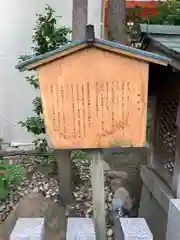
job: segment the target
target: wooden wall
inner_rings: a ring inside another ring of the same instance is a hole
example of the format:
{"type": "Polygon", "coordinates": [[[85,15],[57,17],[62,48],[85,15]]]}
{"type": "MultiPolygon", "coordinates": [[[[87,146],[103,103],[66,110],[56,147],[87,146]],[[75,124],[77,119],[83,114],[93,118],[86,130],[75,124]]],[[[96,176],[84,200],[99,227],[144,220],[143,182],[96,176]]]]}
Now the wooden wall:
{"type": "Polygon", "coordinates": [[[143,146],[145,141],[148,81],[148,63],[94,48],[88,48],[75,53],[42,66],[38,69],[38,73],[47,133],[50,137],[55,148],[93,148],[117,146],[124,145],[143,146]]]}

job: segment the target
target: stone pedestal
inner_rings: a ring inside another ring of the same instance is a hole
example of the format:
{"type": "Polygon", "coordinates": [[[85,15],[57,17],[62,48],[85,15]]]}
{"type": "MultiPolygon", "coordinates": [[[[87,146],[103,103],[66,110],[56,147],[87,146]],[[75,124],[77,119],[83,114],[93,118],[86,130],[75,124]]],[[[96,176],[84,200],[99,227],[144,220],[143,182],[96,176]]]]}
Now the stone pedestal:
{"type": "Polygon", "coordinates": [[[72,240],[76,239],[83,240],[95,240],[96,238],[95,234],[95,230],[94,226],[93,219],[89,218],[76,218],[70,217],[72,218],[68,218],[67,232],[66,237],[67,240],[72,240]]]}
{"type": "Polygon", "coordinates": [[[38,240],[44,240],[44,219],[42,218],[19,218],[16,223],[14,228],[10,236],[10,240],[25,240],[29,239],[38,240]]]}
{"type": "Polygon", "coordinates": [[[167,229],[166,240],[179,240],[180,238],[180,224],[179,226],[180,220],[180,199],[171,199],[170,202],[169,206],[168,219],[167,229]]]}
{"type": "Polygon", "coordinates": [[[153,237],[151,232],[146,222],[143,218],[120,218],[119,221],[119,233],[117,230],[116,233],[115,239],[118,240],[122,239],[123,240],[153,240],[153,237]]]}

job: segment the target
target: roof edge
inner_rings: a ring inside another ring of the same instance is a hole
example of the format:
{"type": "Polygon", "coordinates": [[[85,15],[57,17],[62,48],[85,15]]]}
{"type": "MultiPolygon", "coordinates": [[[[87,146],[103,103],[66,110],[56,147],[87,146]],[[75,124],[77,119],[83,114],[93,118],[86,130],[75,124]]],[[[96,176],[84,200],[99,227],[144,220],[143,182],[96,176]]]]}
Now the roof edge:
{"type": "MultiPolygon", "coordinates": [[[[49,61],[48,59],[52,57],[53,59],[51,61],[59,57],[59,53],[60,53],[67,50],[71,48],[73,48],[73,50],[78,46],[83,47],[81,48],[85,47],[82,45],[88,43],[84,40],[82,41],[78,41],[71,43],[65,45],[56,49],[45,53],[40,55],[34,56],[36,55],[32,55],[32,57],[22,62],[18,63],[15,67],[17,69],[21,71],[30,70],[34,68],[35,68],[36,63],[37,63],[44,60],[46,58],[48,63],[49,61]]],[[[37,66],[39,65],[38,63],[37,66]]]]}
{"type": "Polygon", "coordinates": [[[98,39],[94,39],[93,41],[84,40],[68,44],[55,50],[46,53],[38,56],[33,57],[27,60],[16,65],[16,68],[20,70],[21,71],[27,70],[31,70],[35,69],[39,66],[47,63],[52,61],[56,59],[67,55],[88,47],[93,46],[102,49],[117,53],[118,54],[123,54],[129,57],[130,57],[142,60],[142,61],[151,62],[162,65],[166,66],[170,63],[170,59],[164,56],[162,56],[158,54],[145,51],[128,46],[118,43],[105,40],[98,39]]]}

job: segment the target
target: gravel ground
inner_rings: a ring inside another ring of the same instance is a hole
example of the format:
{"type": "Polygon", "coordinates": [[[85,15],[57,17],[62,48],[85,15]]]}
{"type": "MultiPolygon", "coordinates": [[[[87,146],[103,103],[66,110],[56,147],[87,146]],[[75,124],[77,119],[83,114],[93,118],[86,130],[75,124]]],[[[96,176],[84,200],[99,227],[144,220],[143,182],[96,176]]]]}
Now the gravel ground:
{"type": "MultiPolygon", "coordinates": [[[[60,204],[59,199],[59,191],[57,177],[55,172],[53,176],[49,176],[39,171],[38,165],[36,159],[31,157],[18,157],[10,159],[14,162],[17,159],[25,167],[27,171],[27,175],[23,180],[21,185],[11,191],[8,197],[5,201],[0,201],[0,224],[7,218],[9,214],[20,200],[29,193],[34,192],[39,192],[48,199],[51,199],[54,203],[60,204]]],[[[80,181],[75,180],[76,184],[73,194],[75,200],[73,204],[67,206],[66,217],[70,216],[77,217],[75,216],[88,217],[92,217],[92,191],[90,179],[90,168],[89,163],[87,160],[79,162],[75,159],[74,164],[78,170],[78,173],[75,178],[79,177],[80,181]]],[[[105,175],[105,202],[107,226],[107,232],[108,240],[113,239],[113,224],[111,216],[111,203],[113,194],[110,189],[110,185],[108,180],[105,175]]]]}

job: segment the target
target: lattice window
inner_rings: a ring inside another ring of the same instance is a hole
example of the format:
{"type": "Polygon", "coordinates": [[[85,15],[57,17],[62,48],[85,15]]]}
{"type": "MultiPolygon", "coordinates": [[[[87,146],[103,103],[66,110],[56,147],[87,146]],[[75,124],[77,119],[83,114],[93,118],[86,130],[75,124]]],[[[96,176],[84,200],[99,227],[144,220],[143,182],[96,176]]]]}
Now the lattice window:
{"type": "Polygon", "coordinates": [[[163,96],[162,102],[160,107],[159,122],[158,142],[157,143],[159,150],[159,155],[161,163],[163,162],[165,168],[171,173],[173,172],[175,155],[176,141],[177,128],[175,123],[176,123],[177,110],[178,102],[178,94],[176,95],[168,96],[168,94],[165,96],[163,96]]]}

